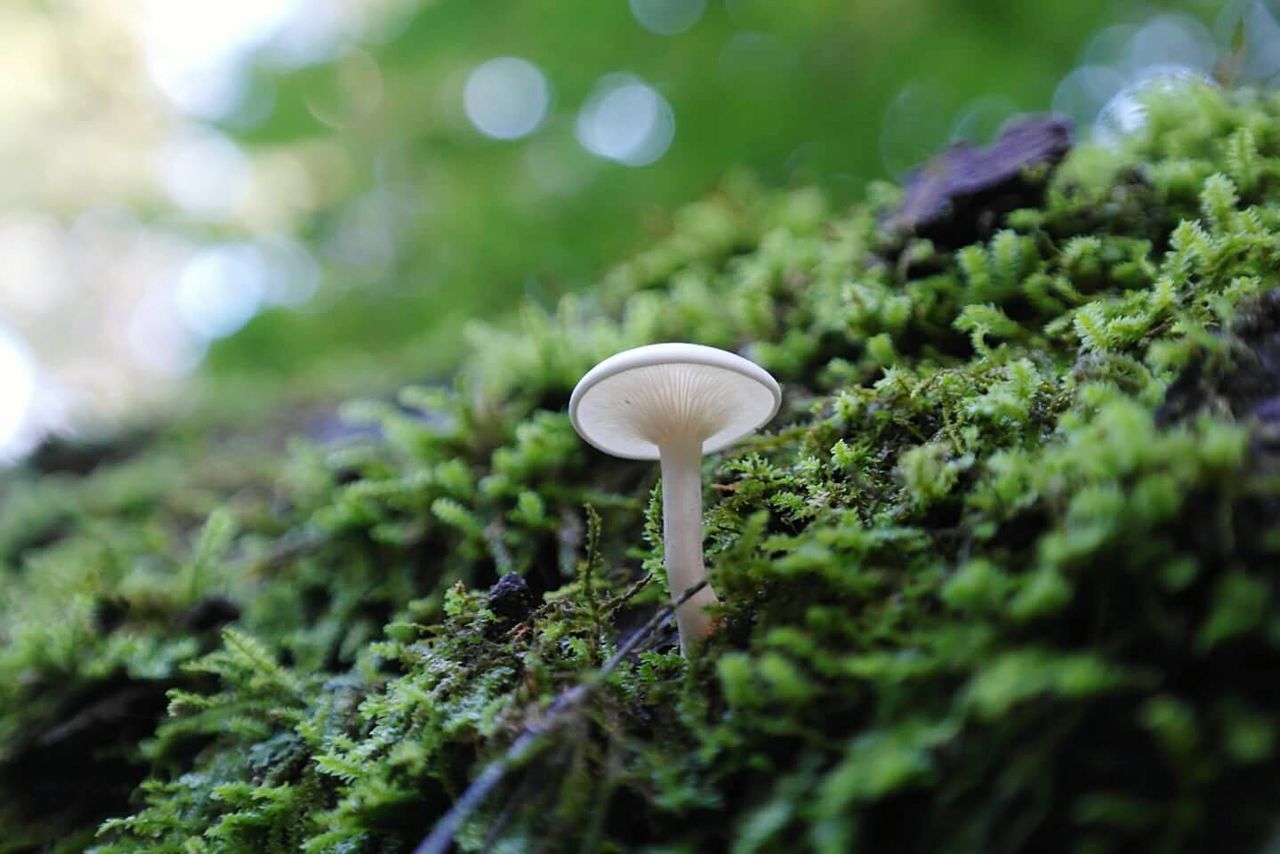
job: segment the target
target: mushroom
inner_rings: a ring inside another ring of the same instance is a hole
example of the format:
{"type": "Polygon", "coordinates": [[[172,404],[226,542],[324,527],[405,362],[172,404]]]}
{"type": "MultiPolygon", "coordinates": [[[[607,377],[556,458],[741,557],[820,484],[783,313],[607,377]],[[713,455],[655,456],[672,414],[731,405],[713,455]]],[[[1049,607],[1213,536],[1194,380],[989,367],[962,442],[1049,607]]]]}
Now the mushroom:
{"type": "MultiPolygon", "coordinates": [[[[584,440],[605,453],[622,458],[660,461],[663,490],[663,539],[670,594],[673,602],[705,579],[702,549],[702,507],[701,456],[726,447],[763,426],[777,412],[781,399],[779,384],[767,371],[749,360],[720,349],[688,343],[663,343],[630,349],[607,358],[582,377],[572,393],[569,408],[571,423],[584,440]]],[[[682,651],[687,657],[694,642],[709,634],[712,621],[706,609],[719,600],[708,585],[677,607],[676,618],[682,651]]]]}

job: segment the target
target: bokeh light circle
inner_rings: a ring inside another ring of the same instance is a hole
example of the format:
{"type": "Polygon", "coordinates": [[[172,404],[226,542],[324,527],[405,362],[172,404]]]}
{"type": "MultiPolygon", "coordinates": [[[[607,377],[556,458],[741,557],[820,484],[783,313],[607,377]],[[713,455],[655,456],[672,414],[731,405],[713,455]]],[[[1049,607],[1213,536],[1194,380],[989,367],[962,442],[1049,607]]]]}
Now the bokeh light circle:
{"type": "Polygon", "coordinates": [[[1101,111],[1124,87],[1125,79],[1115,68],[1095,65],[1084,65],[1073,70],[1058,84],[1052,99],[1053,112],[1070,117],[1079,127],[1090,127],[1101,111]]]}
{"type": "Polygon", "coordinates": [[[932,84],[912,83],[905,86],[888,105],[880,124],[880,151],[884,169],[895,178],[902,178],[930,158],[946,144],[953,124],[953,111],[942,90],[932,84]]]}
{"type": "Polygon", "coordinates": [[[485,62],[475,68],[469,75],[464,88],[464,107],[468,118],[475,127],[487,136],[503,140],[513,140],[529,135],[543,122],[550,105],[550,87],[543,72],[532,63],[516,57],[500,57],[485,62]]]}
{"type": "Polygon", "coordinates": [[[1003,95],[984,95],[973,100],[962,109],[953,127],[950,138],[951,142],[964,142],[974,145],[985,145],[994,141],[1005,124],[1019,112],[1017,103],[1003,95]]]}
{"type": "Polygon", "coordinates": [[[253,246],[242,244],[227,244],[202,249],[190,259],[179,275],[174,298],[179,317],[192,332],[204,339],[222,338],[238,330],[258,312],[265,295],[265,281],[267,274],[261,254],[253,246]]]}
{"type": "Polygon", "coordinates": [[[705,9],[705,0],[630,0],[630,7],[633,15],[641,26],[653,33],[668,36],[681,34],[692,28],[701,17],[705,9]]]}
{"type": "Polygon", "coordinates": [[[598,156],[634,167],[648,165],[660,159],[671,145],[675,131],[674,114],[668,102],[658,91],[633,75],[615,74],[602,79],[579,113],[576,128],[577,139],[589,151],[598,156]]]}
{"type": "Polygon", "coordinates": [[[307,108],[316,119],[326,126],[337,129],[356,127],[375,113],[383,102],[385,87],[382,71],[372,55],[361,49],[352,49],[333,63],[322,81],[318,81],[305,97],[307,108]]]}
{"type": "Polygon", "coordinates": [[[169,198],[183,210],[199,216],[215,217],[228,215],[233,211],[248,186],[251,170],[248,158],[240,148],[226,136],[208,129],[189,127],[172,136],[160,153],[158,167],[161,182],[169,198]]]}
{"type": "Polygon", "coordinates": [[[1175,66],[1206,72],[1211,71],[1216,61],[1216,49],[1211,32],[1195,18],[1185,14],[1164,14],[1156,17],[1141,27],[1131,38],[1127,47],[1127,63],[1132,72],[1139,74],[1146,69],[1175,66]]]}

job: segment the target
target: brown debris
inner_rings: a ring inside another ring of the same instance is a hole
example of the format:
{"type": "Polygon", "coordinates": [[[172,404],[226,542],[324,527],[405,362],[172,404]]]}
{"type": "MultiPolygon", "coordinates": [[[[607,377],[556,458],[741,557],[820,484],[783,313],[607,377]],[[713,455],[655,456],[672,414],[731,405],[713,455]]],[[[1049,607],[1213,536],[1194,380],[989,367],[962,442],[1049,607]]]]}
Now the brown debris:
{"type": "Polygon", "coordinates": [[[980,149],[963,142],[952,145],[908,179],[903,202],[888,225],[899,236],[915,236],[930,239],[940,248],[955,248],[988,237],[997,227],[1003,215],[1018,208],[1041,205],[1050,170],[1064,158],[1072,144],[1071,123],[1059,116],[1029,116],[1013,120],[1004,127],[997,141],[980,149]]]}

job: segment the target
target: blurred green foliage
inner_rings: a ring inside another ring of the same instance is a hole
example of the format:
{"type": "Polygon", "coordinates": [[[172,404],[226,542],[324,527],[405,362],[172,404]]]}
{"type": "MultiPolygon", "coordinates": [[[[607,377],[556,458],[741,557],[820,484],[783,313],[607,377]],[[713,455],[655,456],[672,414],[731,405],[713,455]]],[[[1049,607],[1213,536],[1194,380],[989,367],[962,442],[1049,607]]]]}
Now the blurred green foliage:
{"type": "Polygon", "coordinates": [[[656,36],[639,25],[625,0],[552,0],[515,4],[479,0],[441,0],[417,5],[381,42],[362,46],[381,73],[381,84],[343,74],[350,57],[283,75],[261,69],[251,104],[273,103],[268,116],[250,129],[228,128],[246,142],[263,148],[322,138],[338,146],[351,182],[312,221],[307,240],[327,260],[328,288],[318,313],[270,312],[212,352],[211,365],[218,374],[306,371],[375,358],[388,376],[444,374],[453,365],[467,318],[500,316],[522,297],[550,306],[559,295],[586,287],[605,265],[672,229],[671,209],[709,192],[733,167],[747,167],[769,186],[818,182],[838,205],[852,198],[868,180],[885,176],[883,162],[915,163],[947,141],[966,102],[998,92],[1022,109],[1046,110],[1055,85],[1076,62],[1081,45],[1103,25],[1132,15],[1139,5],[1093,0],[1035,5],[1009,0],[930,0],[770,3],[753,0],[713,0],[689,33],[656,36]],[[574,140],[574,115],[603,74],[632,72],[656,87],[673,106],[677,133],[668,154],[651,166],[635,169],[593,157],[574,140]],[[527,58],[545,71],[554,95],[552,114],[532,137],[514,142],[490,141],[469,125],[461,106],[466,73],[484,60],[505,54],[527,58]],[[382,206],[377,238],[391,240],[392,260],[376,269],[345,263],[330,250],[358,204],[382,206]],[[319,122],[309,105],[358,101],[381,85],[381,106],[341,130],[319,122]],[[908,102],[886,130],[886,110],[910,86],[908,102]],[[562,189],[545,190],[538,171],[557,173],[562,189]]]}

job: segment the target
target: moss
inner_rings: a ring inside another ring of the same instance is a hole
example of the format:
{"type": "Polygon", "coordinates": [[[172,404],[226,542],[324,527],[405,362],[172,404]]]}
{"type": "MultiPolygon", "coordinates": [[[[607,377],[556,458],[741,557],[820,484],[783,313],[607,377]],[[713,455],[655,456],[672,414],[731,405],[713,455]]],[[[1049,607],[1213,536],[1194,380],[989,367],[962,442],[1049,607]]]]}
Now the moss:
{"type": "Polygon", "coordinates": [[[471,334],[473,358],[451,386],[406,389],[397,401],[351,405],[342,438],[299,436],[279,455],[270,437],[203,446],[161,441],[80,474],[11,474],[0,525],[4,577],[0,634],[0,827],[7,845],[132,850],[411,851],[489,761],[507,759],[494,791],[457,828],[464,850],[1086,850],[1252,848],[1269,840],[1280,803],[1278,566],[1280,345],[1280,98],[1199,90],[1152,103],[1148,130],[1113,150],[1078,148],[1047,179],[1043,204],[1000,214],[979,242],[953,248],[888,230],[897,190],[876,186],[866,205],[832,213],[815,190],[768,194],[743,179],[681,215],[676,232],[607,276],[600,290],[471,334]],[[784,409],[772,431],[707,461],[709,574],[723,601],[720,628],[698,659],[680,659],[670,629],[643,633],[635,650],[606,665],[664,599],[654,467],[599,456],[576,437],[563,410],[574,381],[598,359],[624,347],[662,339],[689,339],[747,352],[784,382],[784,409]]]}

